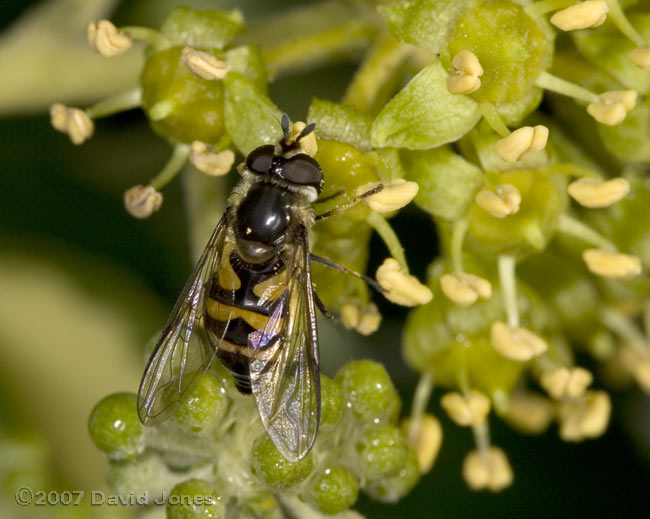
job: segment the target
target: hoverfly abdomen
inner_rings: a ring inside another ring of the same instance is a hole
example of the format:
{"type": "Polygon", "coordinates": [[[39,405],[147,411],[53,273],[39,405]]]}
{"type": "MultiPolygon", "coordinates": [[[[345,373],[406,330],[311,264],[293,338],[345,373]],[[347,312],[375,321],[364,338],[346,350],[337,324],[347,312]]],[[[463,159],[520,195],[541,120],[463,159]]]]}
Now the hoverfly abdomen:
{"type": "Polygon", "coordinates": [[[258,341],[257,348],[253,346],[250,338],[262,330],[268,329],[272,316],[272,305],[282,294],[283,264],[279,256],[263,265],[250,264],[242,260],[237,252],[233,251],[229,255],[224,257],[218,270],[209,282],[208,297],[205,302],[205,327],[211,342],[217,346],[217,355],[226,368],[232,373],[237,389],[243,393],[251,393],[249,370],[250,359],[264,356],[264,351],[269,345],[258,341]]]}

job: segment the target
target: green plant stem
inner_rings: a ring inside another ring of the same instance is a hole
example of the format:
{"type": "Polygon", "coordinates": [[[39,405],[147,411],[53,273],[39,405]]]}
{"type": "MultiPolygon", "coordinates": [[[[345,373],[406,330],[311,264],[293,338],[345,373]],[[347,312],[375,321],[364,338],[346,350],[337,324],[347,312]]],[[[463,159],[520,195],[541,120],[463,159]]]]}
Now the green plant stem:
{"type": "Polygon", "coordinates": [[[621,338],[621,339],[640,353],[644,355],[650,354],[650,344],[646,339],[643,334],[629,317],[619,310],[612,307],[605,307],[600,310],[599,315],[601,322],[609,329],[621,338]]]}
{"type": "Polygon", "coordinates": [[[580,86],[555,76],[545,71],[542,71],[536,80],[535,85],[543,89],[551,91],[589,103],[594,103],[599,101],[598,95],[580,86]]]}
{"type": "Polygon", "coordinates": [[[454,223],[451,241],[451,259],[453,268],[455,273],[459,274],[463,272],[462,261],[462,253],[464,240],[469,226],[467,219],[461,219],[454,223]]]}
{"type": "Polygon", "coordinates": [[[405,273],[409,272],[408,266],[403,248],[396,233],[386,219],[378,213],[371,210],[366,220],[380,236],[388,248],[391,255],[399,264],[401,268],[405,273]]]}
{"type": "Polygon", "coordinates": [[[516,260],[514,256],[506,255],[500,255],[498,259],[498,268],[502,294],[508,323],[512,327],[519,327],[519,314],[516,289],[516,278],[515,274],[516,266],[516,260]]]}
{"type": "Polygon", "coordinates": [[[647,42],[636,30],[631,24],[623,11],[618,0],[605,0],[609,8],[608,18],[610,19],[623,35],[640,47],[645,46],[647,42]]]}
{"type": "Polygon", "coordinates": [[[136,40],[152,45],[158,51],[163,50],[171,46],[171,44],[168,39],[159,32],[151,28],[138,26],[126,26],[119,28],[119,30],[126,33],[136,40]]]}
{"type": "Polygon", "coordinates": [[[170,158],[158,175],[149,182],[149,185],[158,190],[160,189],[170,182],[180,171],[186,163],[190,152],[190,146],[186,144],[176,144],[170,158]]]}
{"type": "Polygon", "coordinates": [[[410,422],[408,433],[409,442],[413,445],[415,445],[419,436],[422,423],[422,419],[428,405],[433,388],[433,371],[424,371],[421,375],[416,388],[411,409],[410,422]]]}
{"type": "Polygon", "coordinates": [[[393,87],[399,81],[401,68],[404,63],[413,52],[413,47],[402,43],[387,35],[379,41],[372,49],[355,75],[347,90],[342,102],[355,107],[360,111],[366,113],[375,113],[383,106],[390,96],[393,87]]]}
{"type": "Polygon", "coordinates": [[[228,176],[218,177],[213,177],[206,175],[191,167],[186,167],[181,176],[187,224],[189,229],[189,244],[193,260],[197,260],[203,251],[208,240],[224,212],[231,183],[228,176]]]}
{"type": "Polygon", "coordinates": [[[578,238],[590,244],[608,251],[616,251],[616,246],[600,234],[579,220],[566,214],[560,216],[558,227],[558,231],[564,234],[578,238]]]}
{"type": "Polygon", "coordinates": [[[575,0],[545,0],[536,2],[531,5],[524,8],[528,15],[533,18],[537,18],[546,14],[547,13],[565,8],[575,4],[575,0]]]}
{"type": "Polygon", "coordinates": [[[507,137],[510,133],[510,131],[500,117],[494,104],[487,102],[483,102],[478,106],[485,120],[492,129],[502,137],[507,137]]]}
{"type": "Polygon", "coordinates": [[[86,114],[93,119],[104,117],[139,107],[141,103],[142,90],[140,86],[132,89],[124,91],[109,97],[96,103],[85,110],[86,114]]]}

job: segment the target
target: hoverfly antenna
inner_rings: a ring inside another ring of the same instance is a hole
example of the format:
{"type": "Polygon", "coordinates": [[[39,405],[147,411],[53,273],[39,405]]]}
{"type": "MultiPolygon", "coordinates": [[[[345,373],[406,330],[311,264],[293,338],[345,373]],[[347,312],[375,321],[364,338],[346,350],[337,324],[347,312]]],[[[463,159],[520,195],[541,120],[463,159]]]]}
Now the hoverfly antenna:
{"type": "Polygon", "coordinates": [[[288,142],[290,137],[290,121],[289,117],[286,112],[282,114],[281,125],[283,131],[284,139],[284,140],[288,142]]]}
{"type": "Polygon", "coordinates": [[[296,139],[296,142],[298,142],[303,138],[307,136],[315,130],[316,125],[315,123],[311,123],[305,127],[300,133],[296,139]]]}

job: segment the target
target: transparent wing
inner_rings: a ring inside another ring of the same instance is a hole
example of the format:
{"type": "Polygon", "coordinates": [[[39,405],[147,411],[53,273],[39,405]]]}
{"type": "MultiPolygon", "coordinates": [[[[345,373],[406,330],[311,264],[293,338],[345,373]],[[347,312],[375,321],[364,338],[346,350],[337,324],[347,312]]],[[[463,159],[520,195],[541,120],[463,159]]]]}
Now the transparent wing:
{"type": "Polygon", "coordinates": [[[310,271],[309,254],[306,233],[302,227],[295,250],[287,265],[287,285],[283,295],[275,303],[266,327],[249,335],[249,346],[257,352],[250,361],[250,372],[252,391],[263,423],[270,437],[283,456],[291,461],[299,461],[309,452],[315,440],[320,420],[320,378],[316,324],[310,271]]]}
{"type": "Polygon", "coordinates": [[[216,355],[216,350],[207,337],[203,321],[204,317],[203,312],[206,285],[220,265],[228,228],[229,211],[226,211],[216,228],[177,301],[150,357],[141,382],[138,395],[138,413],[141,421],[146,425],[163,421],[177,408],[212,363],[216,355]]]}

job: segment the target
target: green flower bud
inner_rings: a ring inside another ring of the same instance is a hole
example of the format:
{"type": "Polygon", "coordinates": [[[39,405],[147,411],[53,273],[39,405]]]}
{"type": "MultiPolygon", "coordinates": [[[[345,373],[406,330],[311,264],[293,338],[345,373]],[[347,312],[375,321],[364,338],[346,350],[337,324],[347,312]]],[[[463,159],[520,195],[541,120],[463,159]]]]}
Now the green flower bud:
{"type": "Polygon", "coordinates": [[[521,198],[518,211],[501,218],[491,215],[486,209],[475,202],[469,207],[469,230],[466,242],[477,254],[493,257],[499,254],[515,255],[520,258],[544,249],[556,230],[559,218],[566,209],[568,202],[566,191],[567,176],[554,173],[553,165],[544,169],[532,170],[518,170],[502,172],[495,175],[495,180],[500,186],[507,185],[514,186],[521,198]]]}
{"type": "Polygon", "coordinates": [[[477,123],[481,116],[478,104],[465,95],[455,95],[449,92],[446,83],[448,74],[437,60],[422,70],[390,101],[385,106],[374,121],[371,131],[371,142],[376,147],[400,147],[413,150],[433,148],[456,140],[464,135],[477,123]]]}
{"type": "Polygon", "coordinates": [[[511,1],[498,0],[493,2],[483,2],[464,12],[457,21],[454,31],[439,58],[449,73],[454,74],[452,60],[460,52],[464,50],[473,52],[477,57],[484,71],[480,88],[471,95],[474,99],[493,103],[512,102],[522,98],[529,92],[540,72],[549,66],[552,47],[549,35],[533,19],[529,17],[521,6],[511,1]]]}
{"type": "Polygon", "coordinates": [[[483,181],[483,173],[478,167],[467,161],[447,147],[442,147],[431,150],[413,151],[403,151],[402,158],[406,172],[406,180],[418,182],[419,190],[414,200],[417,205],[434,216],[448,220],[457,220],[465,214],[471,202],[476,191],[481,185],[483,181]]]}
{"type": "Polygon", "coordinates": [[[256,440],[253,447],[251,466],[253,473],[264,481],[263,482],[276,489],[287,489],[302,481],[309,475],[312,470],[313,465],[311,452],[301,460],[297,462],[291,462],[285,459],[275,446],[268,436],[264,435],[256,440]]]}
{"type": "Polygon", "coordinates": [[[324,375],[321,375],[321,424],[326,424],[333,425],[337,423],[343,413],[344,405],[344,400],[342,388],[338,382],[324,375]]]}
{"type": "Polygon", "coordinates": [[[229,399],[225,390],[215,378],[208,374],[205,374],[198,383],[192,390],[186,400],[177,410],[174,415],[176,420],[181,424],[195,431],[198,431],[208,426],[221,420],[225,415],[229,406],[229,399]]]}
{"type": "Polygon", "coordinates": [[[138,418],[137,409],[137,396],[129,393],[116,393],[105,398],[98,403],[91,412],[88,425],[90,436],[96,446],[110,457],[116,459],[135,457],[144,450],[143,426],[138,418]]]}
{"type": "MultiPolygon", "coordinates": [[[[210,81],[199,78],[192,74],[182,62],[181,57],[182,46],[175,46],[159,52],[152,52],[147,56],[141,77],[142,93],[142,106],[150,121],[154,131],[167,140],[189,143],[196,140],[209,143],[216,143],[222,136],[225,130],[224,119],[224,89],[222,81],[210,81]]],[[[222,60],[222,53],[206,51],[222,60]]]]}
{"type": "Polygon", "coordinates": [[[226,509],[225,504],[209,483],[203,480],[194,478],[185,481],[175,486],[170,492],[166,509],[166,515],[167,519],[225,519],[226,515],[226,509]]]}
{"type": "Polygon", "coordinates": [[[378,501],[386,503],[394,503],[409,493],[419,481],[420,477],[417,455],[413,449],[407,447],[405,463],[396,475],[383,479],[364,488],[364,491],[372,498],[378,501]]]}
{"type": "Polygon", "coordinates": [[[386,477],[393,476],[404,466],[407,450],[405,438],[398,427],[390,424],[371,424],[363,427],[355,446],[356,450],[359,475],[370,482],[375,482],[386,477]]]}
{"type": "Polygon", "coordinates": [[[159,31],[175,45],[187,45],[192,47],[221,49],[237,35],[245,29],[242,12],[237,9],[227,12],[211,9],[201,11],[192,9],[188,7],[178,7],[170,12],[159,31]]]}
{"type": "Polygon", "coordinates": [[[342,512],[353,506],[357,499],[359,482],[352,472],[342,466],[336,465],[331,467],[326,467],[314,476],[307,491],[304,495],[304,499],[321,512],[328,515],[335,514],[342,512]]]}
{"type": "Polygon", "coordinates": [[[365,421],[372,422],[388,422],[395,423],[399,415],[401,404],[399,396],[390,378],[383,365],[371,360],[362,360],[348,363],[340,369],[336,376],[336,380],[342,387],[346,404],[352,411],[355,416],[365,421]]]}

